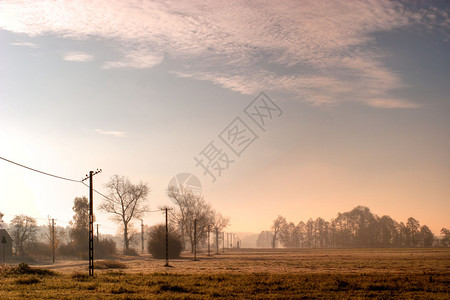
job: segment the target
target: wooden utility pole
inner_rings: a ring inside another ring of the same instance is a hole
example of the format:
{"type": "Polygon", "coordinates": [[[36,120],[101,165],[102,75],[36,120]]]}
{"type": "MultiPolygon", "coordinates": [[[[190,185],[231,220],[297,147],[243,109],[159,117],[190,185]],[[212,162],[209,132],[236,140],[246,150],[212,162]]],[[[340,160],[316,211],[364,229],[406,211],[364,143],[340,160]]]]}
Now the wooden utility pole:
{"type": "Polygon", "coordinates": [[[52,226],[51,230],[52,238],[52,259],[54,265],[55,262],[55,235],[54,220],[52,217],[52,226]]]}
{"type": "Polygon", "coordinates": [[[197,259],[196,257],[197,251],[197,219],[194,219],[194,261],[198,260],[197,259]]]}
{"type": "Polygon", "coordinates": [[[97,242],[99,245],[99,224],[96,224],[97,238],[97,242]]]}
{"type": "Polygon", "coordinates": [[[216,254],[219,254],[219,231],[217,227],[215,228],[216,240],[216,254]]]}
{"type": "Polygon", "coordinates": [[[93,213],[93,176],[101,172],[102,170],[97,169],[97,171],[90,171],[88,175],[81,181],[83,181],[89,178],[89,276],[94,276],[94,237],[93,218],[94,220],[93,213]]]}
{"type": "Polygon", "coordinates": [[[210,225],[208,225],[208,232],[207,236],[208,242],[208,256],[212,255],[210,253],[210,225]]]}
{"type": "Polygon", "coordinates": [[[168,239],[169,241],[168,230],[168,209],[166,206],[165,211],[165,240],[166,254],[165,252],[166,258],[166,264],[163,266],[167,267],[170,267],[169,262],[169,244],[168,239]]]}
{"type": "Polygon", "coordinates": [[[144,228],[143,219],[141,219],[141,249],[143,255],[144,252],[144,228]]]}

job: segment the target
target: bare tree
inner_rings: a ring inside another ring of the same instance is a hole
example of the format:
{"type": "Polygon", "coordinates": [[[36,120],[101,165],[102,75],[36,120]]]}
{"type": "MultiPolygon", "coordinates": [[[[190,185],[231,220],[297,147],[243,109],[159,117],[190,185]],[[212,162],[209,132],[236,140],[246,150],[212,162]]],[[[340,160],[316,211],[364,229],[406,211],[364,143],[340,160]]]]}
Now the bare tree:
{"type": "Polygon", "coordinates": [[[132,220],[141,218],[144,214],[150,211],[149,207],[146,203],[146,198],[151,190],[145,183],[133,184],[124,176],[115,175],[110,178],[110,181],[105,186],[109,191],[108,198],[106,199],[100,204],[99,209],[112,214],[112,220],[117,223],[121,223],[123,227],[124,251],[128,252],[130,240],[129,233],[129,225],[132,220]]]}
{"type": "Polygon", "coordinates": [[[16,250],[21,255],[25,254],[24,249],[25,244],[34,240],[36,236],[37,224],[35,219],[29,216],[22,215],[18,215],[13,218],[10,224],[16,250]]]}
{"type": "Polygon", "coordinates": [[[216,252],[218,255],[219,251],[219,236],[221,231],[229,225],[230,218],[224,217],[220,213],[216,213],[211,221],[212,223],[213,230],[215,231],[216,245],[216,252]]]}
{"type": "MultiPolygon", "coordinates": [[[[193,252],[194,246],[194,241],[199,241],[206,236],[208,225],[212,224],[211,220],[213,219],[214,213],[209,204],[201,197],[188,190],[183,190],[181,191],[171,186],[168,190],[168,197],[176,204],[177,208],[175,211],[171,211],[171,218],[177,225],[183,238],[183,243],[185,237],[189,240],[191,247],[191,252],[193,252]],[[196,219],[197,229],[194,231],[194,225],[196,219]],[[193,235],[196,231],[196,236],[193,235]]],[[[182,247],[185,247],[184,243],[182,247]]]]}
{"type": "Polygon", "coordinates": [[[272,247],[272,248],[276,248],[276,246],[278,238],[278,234],[280,231],[283,225],[284,224],[286,223],[286,219],[284,217],[280,216],[277,216],[279,217],[275,220],[274,221],[272,228],[273,232],[272,247]]]}

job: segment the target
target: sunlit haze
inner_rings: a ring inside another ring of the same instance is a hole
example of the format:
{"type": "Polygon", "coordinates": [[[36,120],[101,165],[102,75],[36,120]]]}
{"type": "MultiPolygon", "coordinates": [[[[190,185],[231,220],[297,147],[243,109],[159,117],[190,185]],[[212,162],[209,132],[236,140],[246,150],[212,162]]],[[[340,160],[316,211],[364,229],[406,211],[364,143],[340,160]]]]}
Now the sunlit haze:
{"type": "MultiPolygon", "coordinates": [[[[106,194],[105,183],[115,174],[127,176],[133,183],[146,182],[152,190],[148,199],[152,210],[173,204],[167,196],[168,182],[179,173],[193,173],[201,182],[202,194],[215,210],[230,218],[229,232],[258,232],[269,229],[278,214],[295,223],[319,217],[329,220],[359,205],[367,206],[377,216],[388,215],[400,222],[414,217],[438,235],[441,228],[450,226],[450,84],[450,12],[448,2],[369,1],[147,1],[0,1],[0,156],[20,164],[55,175],[80,180],[91,170],[102,169],[94,178],[94,189],[106,194]],[[213,169],[215,180],[196,161],[211,142],[232,161],[221,173],[213,169]],[[226,135],[236,122],[255,134],[242,138],[237,153],[226,144],[226,135]],[[273,110],[260,108],[265,115],[263,127],[250,112],[259,94],[273,110]]],[[[75,197],[88,196],[88,188],[82,184],[55,178],[0,160],[0,209],[7,223],[17,214],[31,215],[44,225],[48,216],[56,219],[57,225],[66,226],[73,216],[72,206],[75,197]]],[[[103,197],[94,194],[95,212],[102,233],[115,233],[118,226],[110,220],[109,215],[96,209],[103,197]]],[[[164,214],[152,211],[143,219],[147,225],[163,222],[164,214]]]]}

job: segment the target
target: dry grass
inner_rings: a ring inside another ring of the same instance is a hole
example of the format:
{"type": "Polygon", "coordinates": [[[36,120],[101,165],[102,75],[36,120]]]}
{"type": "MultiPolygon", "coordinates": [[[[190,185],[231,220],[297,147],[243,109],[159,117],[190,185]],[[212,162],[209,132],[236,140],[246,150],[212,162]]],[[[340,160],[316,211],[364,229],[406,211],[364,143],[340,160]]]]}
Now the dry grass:
{"type": "Polygon", "coordinates": [[[199,255],[200,261],[193,261],[189,254],[184,254],[185,258],[169,261],[173,268],[163,268],[165,260],[157,260],[147,257],[128,258],[121,261],[127,268],[118,272],[109,270],[97,270],[93,279],[87,276],[87,263],[82,266],[66,263],[50,267],[58,270],[58,275],[2,273],[0,283],[0,299],[39,298],[115,298],[121,299],[170,298],[339,298],[371,297],[382,299],[396,298],[441,299],[448,299],[450,294],[450,249],[370,249],[348,250],[279,250],[235,250],[210,257],[199,255]]]}

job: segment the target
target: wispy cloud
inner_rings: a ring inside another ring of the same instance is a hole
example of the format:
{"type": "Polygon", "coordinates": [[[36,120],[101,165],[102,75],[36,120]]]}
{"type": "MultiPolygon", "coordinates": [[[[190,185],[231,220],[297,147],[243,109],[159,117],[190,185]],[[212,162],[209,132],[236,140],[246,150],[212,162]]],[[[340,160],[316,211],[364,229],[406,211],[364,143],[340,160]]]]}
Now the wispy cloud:
{"type": "MultiPolygon", "coordinates": [[[[19,1],[0,1],[0,28],[33,36],[48,34],[56,34],[68,38],[86,38],[97,36],[113,42],[115,50],[123,55],[119,59],[105,62],[102,68],[150,68],[162,62],[165,57],[177,62],[171,72],[179,76],[210,81],[225,88],[251,95],[261,90],[277,90],[295,95],[299,99],[318,105],[348,102],[356,102],[379,108],[417,107],[404,99],[399,99],[391,95],[392,90],[406,87],[401,76],[393,71],[384,63],[385,53],[377,46],[373,33],[383,31],[390,31],[418,25],[425,30],[438,29],[447,39],[450,26],[448,13],[434,8],[412,10],[401,3],[390,1],[268,1],[214,1],[206,2],[201,0],[183,1],[126,1],[122,0],[100,1],[76,1],[39,1],[25,6],[19,1]]],[[[65,57],[73,61],[86,61],[94,58],[86,54],[78,54],[65,57]]]]}
{"type": "Polygon", "coordinates": [[[103,66],[104,69],[123,68],[135,68],[139,69],[150,68],[161,63],[163,59],[163,56],[158,54],[149,52],[145,50],[141,50],[139,51],[132,51],[124,55],[123,59],[119,61],[110,61],[106,62],[103,66]]]}
{"type": "Polygon", "coordinates": [[[126,135],[126,133],[125,132],[117,131],[107,131],[99,129],[96,129],[95,131],[100,134],[107,135],[109,135],[117,137],[125,137],[126,135]]]}
{"type": "Polygon", "coordinates": [[[91,61],[95,58],[91,55],[83,52],[68,52],[63,56],[63,60],[67,61],[78,62],[86,62],[91,61]]]}
{"type": "Polygon", "coordinates": [[[398,108],[418,108],[422,106],[417,103],[414,103],[406,100],[392,99],[371,99],[366,103],[370,106],[378,108],[387,108],[391,109],[398,108]]]}
{"type": "Polygon", "coordinates": [[[9,45],[18,46],[33,48],[39,48],[39,45],[35,43],[31,42],[14,42],[9,45]]]}

